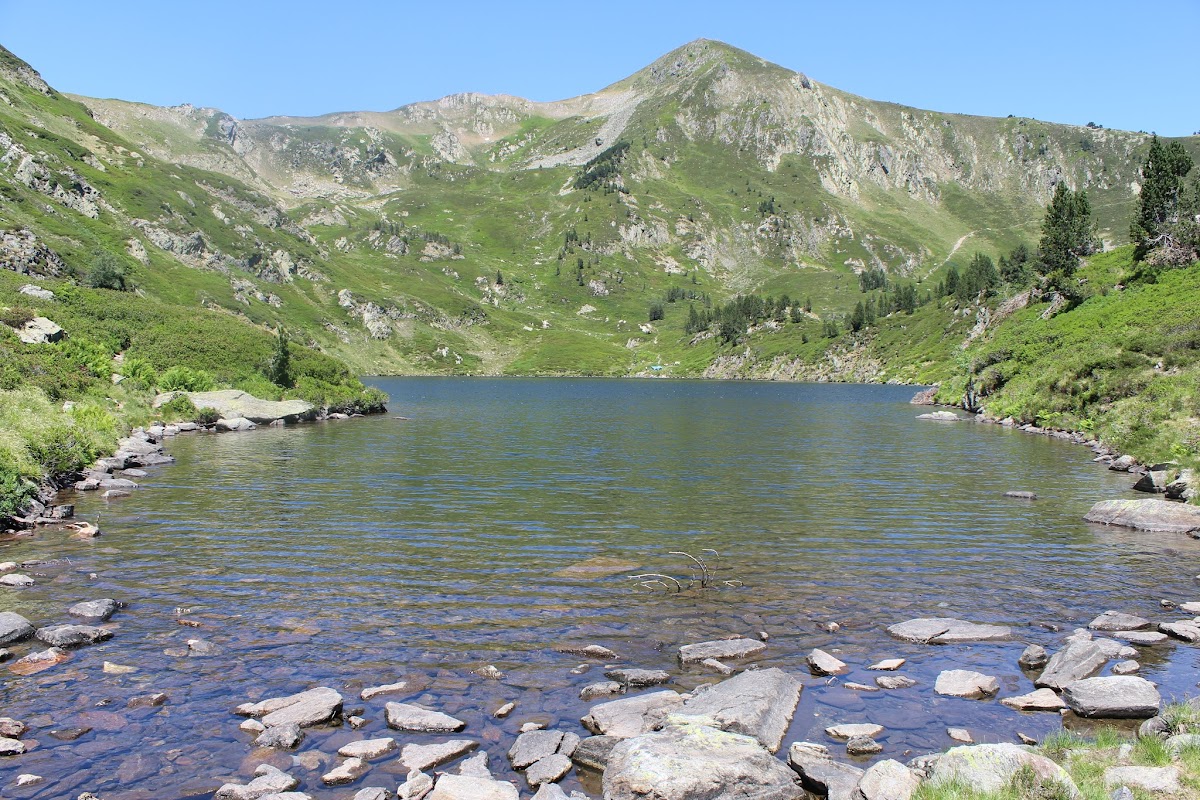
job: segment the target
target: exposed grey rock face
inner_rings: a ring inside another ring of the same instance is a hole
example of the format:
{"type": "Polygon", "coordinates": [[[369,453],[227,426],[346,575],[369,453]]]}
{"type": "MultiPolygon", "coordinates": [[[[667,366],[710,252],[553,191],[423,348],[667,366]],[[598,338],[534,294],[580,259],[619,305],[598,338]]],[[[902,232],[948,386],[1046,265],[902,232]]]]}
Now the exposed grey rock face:
{"type": "Polygon", "coordinates": [[[271,765],[262,764],[255,771],[256,777],[249,783],[244,785],[228,783],[220,787],[214,795],[214,800],[258,800],[266,795],[288,792],[299,785],[299,781],[271,765]]]}
{"type": "Polygon", "coordinates": [[[439,733],[458,732],[467,726],[465,722],[443,713],[422,708],[413,704],[390,702],[384,707],[388,726],[394,729],[419,732],[439,733]]]}
{"type": "Polygon", "coordinates": [[[0,613],[0,646],[21,641],[28,638],[34,634],[35,629],[28,619],[14,612],[6,611],[0,613]]]}
{"type": "Polygon", "coordinates": [[[446,774],[438,777],[432,793],[426,796],[426,800],[520,800],[517,788],[511,783],[484,778],[446,774]]]}
{"type": "Polygon", "coordinates": [[[1089,640],[1078,640],[1070,643],[1052,656],[1043,672],[1035,681],[1036,686],[1060,690],[1068,684],[1085,678],[1100,670],[1108,660],[1096,643],[1089,640]]]}
{"type": "Polygon", "coordinates": [[[670,674],[662,670],[652,670],[632,668],[617,668],[606,672],[605,676],[612,680],[631,687],[645,687],[663,684],[671,680],[670,674]]]}
{"type": "Polygon", "coordinates": [[[1113,610],[1104,612],[1093,620],[1088,627],[1093,630],[1108,631],[1134,631],[1153,626],[1152,621],[1138,616],[1113,610]]]}
{"type": "Polygon", "coordinates": [[[849,670],[848,666],[839,659],[820,649],[813,649],[806,657],[807,664],[814,675],[836,675],[845,673],[849,670]]]}
{"type": "Polygon", "coordinates": [[[607,764],[608,758],[613,748],[622,740],[617,737],[601,735],[583,738],[574,749],[571,755],[572,760],[580,766],[599,771],[603,771],[607,764]]]}
{"type": "Polygon", "coordinates": [[[1042,711],[1057,711],[1067,707],[1059,695],[1049,688],[1042,688],[1028,694],[1000,699],[1001,704],[1017,710],[1033,712],[1042,711]]]}
{"type": "Polygon", "coordinates": [[[1148,718],[1156,715],[1161,705],[1161,698],[1155,686],[1145,679],[1134,676],[1108,676],[1080,680],[1067,685],[1062,690],[1063,699],[1070,709],[1082,717],[1119,718],[1148,718]]]}
{"type": "Polygon", "coordinates": [[[744,672],[707,689],[699,690],[679,708],[672,712],[668,719],[685,719],[719,729],[754,737],[762,746],[774,753],[778,750],[796,709],[803,686],[798,679],[777,668],[744,672]]]}
{"type": "Polygon", "coordinates": [[[912,770],[895,760],[887,759],[876,763],[866,770],[852,793],[852,800],[909,800],[915,793],[920,783],[920,777],[912,770]]]}
{"type": "Polygon", "coordinates": [[[473,750],[478,747],[478,742],[470,740],[450,740],[446,742],[428,745],[408,744],[401,749],[400,761],[411,770],[420,770],[424,771],[452,760],[473,750]]]}
{"type": "Polygon", "coordinates": [[[301,727],[309,727],[326,721],[341,713],[343,698],[339,693],[329,687],[320,687],[285,697],[268,699],[260,702],[239,705],[234,712],[246,716],[260,717],[263,724],[268,728],[289,724],[295,724],[301,727]]]}
{"type": "Polygon", "coordinates": [[[1072,797],[1080,797],[1079,792],[1068,773],[1060,766],[1050,759],[1021,746],[1010,744],[984,744],[956,747],[939,756],[935,756],[927,781],[933,787],[957,781],[978,791],[997,792],[1007,787],[1018,770],[1028,766],[1040,780],[1054,781],[1062,785],[1072,797]]]}
{"type": "Polygon", "coordinates": [[[788,765],[799,775],[803,787],[814,794],[828,797],[831,800],[848,800],[864,774],[863,770],[833,760],[828,751],[823,745],[806,742],[798,742],[791,745],[788,756],[788,765]]]}
{"type": "Polygon", "coordinates": [[[260,399],[240,390],[222,390],[207,392],[170,392],[156,396],[154,403],[156,409],[179,394],[185,394],[197,408],[214,408],[221,417],[226,419],[243,418],[257,424],[267,424],[279,419],[291,422],[314,418],[316,411],[312,404],[301,400],[271,401],[260,399]]]}
{"type": "Polygon", "coordinates": [[[112,599],[101,599],[89,601],[79,602],[70,607],[68,615],[100,621],[106,621],[117,611],[117,602],[112,599]]]}
{"type": "Polygon", "coordinates": [[[993,641],[1006,639],[1011,636],[1011,629],[1003,626],[973,623],[953,618],[920,618],[890,626],[887,630],[892,636],[905,641],[940,644],[980,641],[993,641]]]}
{"type": "Polygon", "coordinates": [[[56,625],[37,629],[36,634],[38,639],[54,647],[66,648],[77,647],[109,639],[113,636],[112,631],[94,626],[80,625],[56,625]]]}
{"type": "Polygon", "coordinates": [[[18,289],[19,293],[41,300],[54,300],[55,296],[53,292],[33,284],[25,284],[18,289]]]}
{"type": "Polygon", "coordinates": [[[701,725],[678,725],[623,741],[613,749],[603,776],[603,787],[605,800],[714,800],[738,797],[760,800],[800,800],[804,795],[790,771],[753,738],[701,725]]]}
{"type": "Polygon", "coordinates": [[[543,758],[557,753],[564,736],[563,731],[539,730],[520,734],[508,752],[508,758],[515,769],[523,769],[543,758]]]}
{"type": "Polygon", "coordinates": [[[701,662],[708,658],[721,659],[739,659],[762,653],[766,648],[766,644],[760,641],[743,638],[705,642],[682,646],[679,650],[679,657],[682,663],[687,664],[701,662]]]}
{"type": "Polygon", "coordinates": [[[987,676],[977,672],[966,670],[947,670],[939,674],[935,684],[935,690],[938,694],[971,699],[976,699],[993,695],[999,691],[999,682],[995,677],[987,676]]]}
{"type": "Polygon", "coordinates": [[[683,704],[683,698],[676,692],[663,690],[594,705],[580,722],[592,733],[628,738],[647,732],[670,711],[683,704]]]}
{"type": "Polygon", "coordinates": [[[1143,500],[1113,500],[1097,502],[1083,519],[1090,522],[1113,525],[1147,531],[1195,534],[1200,533],[1200,508],[1164,500],[1147,499],[1143,500]]]}

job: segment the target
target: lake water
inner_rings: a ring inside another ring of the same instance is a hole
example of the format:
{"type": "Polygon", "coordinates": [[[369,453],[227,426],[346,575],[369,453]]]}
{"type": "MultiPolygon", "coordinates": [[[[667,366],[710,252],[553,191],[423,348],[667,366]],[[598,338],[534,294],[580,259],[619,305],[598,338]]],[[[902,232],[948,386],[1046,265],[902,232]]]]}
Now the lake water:
{"type": "MultiPolygon", "coordinates": [[[[1087,448],[992,426],[919,421],[907,387],[617,380],[402,379],[377,381],[392,397],[392,415],[237,434],[180,436],[167,445],[179,463],[154,470],[133,497],[106,505],[93,495],[77,499],[81,516],[102,518],[103,537],[82,543],[53,530],[0,545],[0,561],[66,557],[70,563],[37,567],[39,586],[2,592],[2,604],[42,625],[66,621],[66,607],[79,600],[110,596],[128,602],[110,641],[75,651],[71,661],[35,676],[4,678],[2,714],[28,722],[31,753],[0,761],[0,796],[69,798],[89,789],[109,800],[203,796],[230,776],[244,782],[264,759],[290,770],[315,797],[343,798],[362,786],[395,787],[406,771],[392,755],[352,786],[328,789],[319,782],[338,746],[356,739],[393,735],[402,743],[440,738],[387,731],[382,711],[385,700],[408,699],[459,716],[490,755],[492,770],[517,781],[504,757],[522,722],[535,721],[582,734],[580,687],[603,679],[601,664],[573,675],[581,659],[553,651],[557,643],[600,644],[619,652],[623,664],[671,671],[680,690],[714,679],[709,672],[678,667],[677,646],[737,634],[770,636],[761,664],[802,674],[806,687],[786,742],[809,738],[845,752],[822,732],[831,723],[870,721],[886,726],[881,757],[902,758],[950,747],[946,727],[966,727],[978,741],[1014,741],[1018,731],[1037,738],[1063,724],[1057,714],[1021,715],[997,703],[939,697],[932,684],[940,669],[967,668],[999,677],[1002,697],[1033,689],[1015,661],[1029,641],[1056,648],[1069,631],[1111,607],[1169,621],[1158,600],[1200,600],[1195,579],[1200,545],[1183,536],[1138,534],[1088,525],[1080,518],[1095,500],[1128,495],[1132,479],[1095,465],[1087,448]],[[255,750],[232,706],[321,685],[337,688],[369,724],[313,729],[294,755],[255,750]],[[1013,626],[1012,642],[924,647],[892,640],[885,626],[920,616],[952,616],[1013,626]],[[669,551],[703,552],[719,551],[722,577],[742,585],[672,593],[641,588],[628,575],[659,571],[687,581],[686,561],[669,551]],[[873,683],[866,666],[887,656],[910,659],[901,672],[920,682],[911,689],[864,693],[845,688],[845,680],[873,683]],[[808,675],[803,658],[814,646],[831,650],[853,669],[833,681],[808,675]],[[410,696],[358,701],[361,688],[407,678],[417,688],[410,696]],[[184,658],[163,653],[198,636],[221,648],[220,656],[184,658]],[[156,690],[171,698],[160,708],[126,709],[128,698],[156,690]],[[46,777],[38,787],[13,788],[19,772],[46,777]],[[490,712],[508,700],[518,704],[510,718],[495,721],[490,712]],[[1004,499],[1012,489],[1036,490],[1037,502],[1004,499]],[[124,676],[102,672],[104,661],[138,668],[124,676]],[[490,663],[506,674],[500,681],[473,674],[490,663]],[[50,735],[71,728],[92,729],[72,742],[50,735]]],[[[1169,697],[1193,693],[1200,650],[1172,643],[1142,651],[1143,673],[1169,697]]],[[[18,657],[41,646],[15,645],[18,657]]]]}

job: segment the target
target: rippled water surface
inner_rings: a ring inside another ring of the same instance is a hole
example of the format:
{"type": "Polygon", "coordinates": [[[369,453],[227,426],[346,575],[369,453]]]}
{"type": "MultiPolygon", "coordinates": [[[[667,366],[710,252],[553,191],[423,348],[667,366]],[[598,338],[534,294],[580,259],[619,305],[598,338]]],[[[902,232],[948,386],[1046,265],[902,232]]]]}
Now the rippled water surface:
{"type": "MultiPolygon", "coordinates": [[[[179,463],[154,470],[134,497],[106,506],[95,496],[77,499],[80,515],[101,518],[104,537],[83,543],[52,529],[0,545],[0,560],[70,559],[38,567],[38,586],[2,592],[0,604],[43,625],[62,621],[75,601],[110,596],[127,602],[109,642],[75,651],[71,661],[35,676],[5,676],[2,713],[28,722],[30,753],[0,761],[0,795],[65,798],[90,789],[107,799],[203,796],[231,777],[244,781],[264,759],[290,770],[315,797],[348,797],[361,786],[395,786],[406,770],[390,756],[352,786],[328,790],[319,781],[339,746],[354,739],[393,735],[402,743],[438,738],[387,731],[381,698],[361,703],[360,688],[409,678],[416,689],[407,699],[459,716],[490,755],[493,770],[514,779],[504,757],[521,723],[533,721],[580,732],[579,687],[603,679],[601,664],[573,675],[580,659],[552,650],[565,642],[611,646],[628,665],[669,669],[681,690],[713,678],[677,666],[678,645],[737,634],[770,636],[763,664],[802,673],[806,687],[788,739],[825,741],[824,726],[870,720],[885,726],[883,758],[946,748],[946,726],[965,727],[980,741],[1011,741],[1018,731],[1037,737],[1062,725],[1057,714],[1022,715],[990,702],[942,698],[931,687],[941,669],[963,667],[999,676],[1002,697],[1031,690],[1015,659],[1028,641],[1056,647],[1066,633],[1112,607],[1167,621],[1158,600],[1193,601],[1200,546],[1183,536],[1134,534],[1087,525],[1080,518],[1095,500],[1128,495],[1132,479],[1093,464],[1088,449],[987,425],[918,422],[910,388],[675,381],[405,379],[377,381],[393,397],[392,415],[239,434],[181,436],[167,444],[179,463]],[[294,755],[256,750],[231,706],[320,685],[334,686],[369,724],[313,729],[294,755]],[[953,616],[1014,626],[1013,642],[934,647],[892,641],[885,626],[918,616],[953,616]],[[724,573],[744,586],[681,594],[640,591],[626,576],[640,572],[689,573],[675,549],[696,553],[719,550],[724,573]],[[916,688],[867,694],[844,688],[844,680],[872,683],[866,664],[899,655],[916,688]],[[814,646],[833,651],[854,669],[833,681],[808,676],[802,659],[814,646]],[[220,647],[219,656],[183,658],[164,654],[198,637],[220,647]],[[128,698],[155,690],[170,696],[162,708],[127,709],[128,698]],[[1035,489],[1036,503],[1004,499],[1010,489],[1035,489]],[[37,787],[15,789],[18,772],[46,777],[37,787]],[[518,705],[511,717],[495,721],[490,712],[508,700],[518,705]],[[506,674],[497,682],[473,674],[490,663],[506,674]],[[105,661],[137,668],[130,674],[106,674],[105,661]],[[91,728],[74,742],[55,738],[71,728],[91,728]]],[[[1171,697],[1195,688],[1197,650],[1171,645],[1144,649],[1142,672],[1171,697]]]]}

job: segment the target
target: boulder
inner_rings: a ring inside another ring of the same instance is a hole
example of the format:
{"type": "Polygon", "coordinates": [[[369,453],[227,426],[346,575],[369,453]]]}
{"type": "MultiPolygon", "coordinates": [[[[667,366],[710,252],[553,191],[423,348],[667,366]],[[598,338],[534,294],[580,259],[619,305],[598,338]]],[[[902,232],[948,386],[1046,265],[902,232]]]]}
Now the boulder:
{"type": "Polygon", "coordinates": [[[26,745],[20,741],[16,739],[0,736],[0,756],[19,755],[26,752],[26,745]]]}
{"type": "Polygon", "coordinates": [[[866,736],[855,736],[848,740],[846,744],[846,750],[849,755],[856,756],[867,756],[882,752],[883,746],[871,738],[866,736]]]}
{"type": "Polygon", "coordinates": [[[466,727],[466,722],[440,712],[429,710],[413,704],[393,702],[388,702],[385,707],[387,726],[398,730],[433,733],[447,733],[461,731],[466,727]]]}
{"type": "Polygon", "coordinates": [[[114,614],[119,605],[112,599],[100,599],[76,603],[69,608],[68,615],[100,621],[106,621],[114,614]]]}
{"type": "Polygon", "coordinates": [[[1171,464],[1156,464],[1148,468],[1133,485],[1132,490],[1147,493],[1160,494],[1164,493],[1168,484],[1172,482],[1177,465],[1171,464]]]}
{"type": "Polygon", "coordinates": [[[1104,784],[1109,787],[1128,787],[1154,794],[1176,795],[1184,790],[1180,782],[1181,773],[1179,766],[1150,767],[1146,766],[1115,766],[1104,770],[1104,784]]]}
{"type": "Polygon", "coordinates": [[[1067,706],[1054,690],[1047,688],[1043,688],[1024,695],[1000,699],[1001,704],[1020,711],[1032,712],[1045,711],[1057,711],[1067,706]]]}
{"type": "Polygon", "coordinates": [[[268,795],[288,792],[299,785],[299,781],[275,767],[268,764],[261,764],[255,771],[255,778],[249,783],[244,785],[231,783],[223,784],[213,796],[213,800],[258,800],[268,795]]]}
{"type": "Polygon", "coordinates": [[[915,793],[920,784],[920,777],[912,770],[895,760],[887,759],[876,763],[866,770],[860,779],[851,796],[853,800],[909,800],[915,793]]]}
{"type": "Polygon", "coordinates": [[[953,412],[944,410],[940,410],[919,415],[915,418],[919,419],[946,422],[959,422],[961,418],[953,412]]]}
{"type": "Polygon", "coordinates": [[[296,747],[304,740],[305,736],[299,725],[295,723],[287,723],[264,728],[255,741],[255,746],[283,749],[292,749],[296,747]]]}
{"type": "Polygon", "coordinates": [[[1108,631],[1134,631],[1153,626],[1152,621],[1142,617],[1112,610],[1104,612],[1093,620],[1088,627],[1093,630],[1108,631]]]}
{"type": "Polygon", "coordinates": [[[470,740],[450,740],[445,742],[427,745],[407,744],[402,748],[400,758],[401,763],[410,770],[427,770],[453,760],[472,751],[478,747],[478,742],[470,740]]]}
{"type": "MultiPolygon", "coordinates": [[[[246,716],[261,717],[261,721],[267,728],[294,723],[301,727],[309,727],[329,720],[341,713],[343,700],[339,693],[329,687],[319,687],[286,697],[268,699],[257,703],[244,704],[236,708],[234,712],[246,716]]],[[[192,645],[189,641],[189,651],[192,645]]]]}
{"type": "Polygon", "coordinates": [[[57,647],[51,647],[45,650],[33,652],[21,658],[9,665],[9,669],[12,673],[25,676],[38,673],[70,660],[73,656],[68,651],[57,647]]]}
{"type": "Polygon", "coordinates": [[[815,675],[838,675],[849,671],[848,665],[830,654],[820,649],[813,649],[806,658],[810,671],[815,675]]]}
{"type": "Polygon", "coordinates": [[[598,771],[603,771],[607,764],[608,758],[613,748],[621,741],[618,737],[600,735],[583,738],[574,749],[570,757],[577,765],[598,771]]]}
{"type": "Polygon", "coordinates": [[[1034,681],[1035,686],[1060,690],[1068,684],[1085,678],[1099,671],[1108,660],[1100,648],[1091,640],[1076,640],[1068,644],[1051,657],[1041,675],[1034,681]]]}
{"type": "Polygon", "coordinates": [[[1181,620],[1176,622],[1162,623],[1158,626],[1160,632],[1190,643],[1200,641],[1200,623],[1197,623],[1193,620],[1181,620]]]}
{"type": "Polygon", "coordinates": [[[0,612],[0,645],[5,645],[21,641],[28,638],[34,634],[35,629],[28,619],[19,614],[9,611],[0,612]]]}
{"type": "Polygon", "coordinates": [[[999,682],[995,677],[987,676],[977,672],[966,670],[948,670],[940,673],[935,684],[935,690],[938,694],[971,699],[978,699],[996,694],[999,690],[999,682]]]}
{"type": "Polygon", "coordinates": [[[1018,664],[1022,669],[1031,670],[1040,669],[1044,667],[1049,659],[1047,652],[1043,646],[1035,644],[1028,645],[1018,659],[1018,664]]]}
{"type": "Polygon", "coordinates": [[[1134,660],[1124,660],[1112,666],[1112,675],[1127,675],[1135,673],[1140,670],[1140,663],[1134,660]]]}
{"type": "Polygon", "coordinates": [[[834,761],[825,746],[808,742],[798,742],[791,745],[788,756],[788,765],[799,775],[803,788],[816,795],[826,797],[830,800],[849,800],[864,774],[863,770],[852,766],[834,761]]]}
{"type": "Polygon", "coordinates": [[[1023,746],[1004,743],[969,745],[952,748],[939,756],[935,756],[926,780],[933,787],[949,784],[965,785],[981,792],[1001,792],[1009,786],[1015,773],[1028,767],[1040,781],[1059,783],[1073,799],[1081,795],[1067,771],[1050,759],[1023,746]]]}
{"type": "Polygon", "coordinates": [[[889,675],[875,678],[875,684],[883,689],[900,689],[909,688],[916,685],[917,681],[904,675],[889,675]]]}
{"type": "Polygon", "coordinates": [[[642,735],[623,741],[612,750],[603,777],[603,794],[606,800],[715,800],[738,797],[760,800],[800,800],[804,794],[791,772],[753,738],[703,725],[671,725],[661,731],[642,735]]]}
{"type": "Polygon", "coordinates": [[[683,698],[676,692],[665,690],[625,698],[598,704],[590,709],[589,713],[580,720],[591,733],[615,736],[621,738],[629,738],[649,731],[671,711],[683,704],[683,698]]]}
{"type": "Polygon", "coordinates": [[[18,739],[27,732],[28,727],[25,723],[10,717],[0,717],[0,736],[11,738],[18,739]]]}
{"type": "Polygon", "coordinates": [[[1085,521],[1153,532],[1200,534],[1200,507],[1156,499],[1139,500],[1113,500],[1097,502],[1084,517],[1085,521]]]}
{"type": "Polygon", "coordinates": [[[256,423],[241,417],[226,418],[222,417],[215,424],[216,430],[224,432],[231,432],[252,430],[257,427],[256,423]]]}
{"type": "Polygon", "coordinates": [[[662,670],[653,670],[630,668],[618,668],[606,671],[605,676],[615,681],[630,687],[645,687],[663,684],[671,680],[670,674],[662,670]]]}
{"type": "Polygon", "coordinates": [[[672,712],[668,719],[684,718],[715,728],[754,737],[762,746],[772,752],[778,751],[797,707],[802,689],[800,681],[778,668],[747,671],[706,689],[699,690],[679,708],[672,712]]]}
{"type": "Polygon", "coordinates": [[[556,782],[564,777],[572,769],[572,762],[570,758],[562,754],[555,753],[542,758],[530,765],[525,772],[526,779],[531,787],[536,788],[544,784],[556,782]]]}
{"type": "Polygon", "coordinates": [[[321,777],[324,785],[333,786],[349,784],[361,777],[370,769],[369,765],[365,760],[351,757],[321,777]]]}
{"type": "Polygon", "coordinates": [[[1061,696],[1069,708],[1079,716],[1105,718],[1148,718],[1157,715],[1161,704],[1161,698],[1153,683],[1135,676],[1107,676],[1079,680],[1064,686],[1061,696]]]}
{"type": "Polygon", "coordinates": [[[974,623],[953,618],[919,618],[890,626],[887,630],[890,635],[905,641],[938,644],[1004,640],[1011,637],[1011,628],[1004,626],[974,623]]]}
{"type": "Polygon", "coordinates": [[[621,694],[624,690],[624,686],[618,682],[612,681],[605,681],[587,685],[580,690],[580,698],[585,701],[589,701],[600,697],[621,694]]]}
{"type": "Polygon", "coordinates": [[[407,775],[405,782],[397,787],[397,800],[422,800],[432,791],[434,784],[433,778],[425,773],[417,769],[411,769],[407,775]]]}
{"type": "Polygon", "coordinates": [[[556,754],[562,742],[564,735],[562,731],[544,730],[539,730],[520,734],[508,752],[508,757],[514,769],[523,769],[543,758],[556,754]]]}
{"type": "Polygon", "coordinates": [[[438,777],[432,793],[426,796],[425,800],[520,800],[517,788],[511,783],[485,778],[447,774],[438,777]]]}
{"type": "Polygon", "coordinates": [[[62,328],[48,318],[39,316],[30,320],[17,330],[17,335],[21,342],[28,344],[44,344],[55,343],[63,339],[64,333],[62,328]]]}
{"type": "Polygon", "coordinates": [[[766,648],[766,644],[760,641],[746,638],[737,638],[733,639],[713,641],[687,645],[679,647],[679,659],[684,664],[698,663],[710,658],[719,659],[737,659],[746,658],[763,652],[766,648]]]}
{"type": "Polygon", "coordinates": [[[64,648],[77,647],[103,641],[112,637],[112,631],[108,629],[85,625],[64,624],[41,628],[36,631],[36,638],[54,647],[64,648]]]}
{"type": "Polygon", "coordinates": [[[179,394],[185,394],[197,408],[212,408],[224,419],[242,418],[257,424],[265,424],[281,419],[289,423],[316,418],[316,408],[310,403],[300,400],[272,401],[256,398],[243,391],[233,389],[207,392],[170,392],[158,395],[153,404],[156,409],[179,394]]]}
{"type": "Polygon", "coordinates": [[[579,656],[589,658],[612,661],[618,658],[618,654],[606,647],[595,645],[583,645],[565,644],[554,647],[555,651],[560,653],[579,656]]]}
{"type": "Polygon", "coordinates": [[[382,787],[366,787],[355,793],[351,800],[391,800],[392,796],[391,792],[387,789],[382,787]]]}
{"type": "Polygon", "coordinates": [[[34,284],[24,284],[18,290],[19,293],[38,299],[47,301],[56,299],[53,291],[40,287],[34,284]]]}
{"type": "Polygon", "coordinates": [[[0,585],[18,587],[25,587],[32,586],[36,583],[32,578],[26,575],[18,573],[10,573],[0,576],[0,585]]]}
{"type": "Polygon", "coordinates": [[[362,740],[349,743],[338,749],[338,755],[349,758],[356,758],[367,760],[379,758],[396,750],[398,746],[396,741],[392,736],[374,739],[362,740]]]}
{"type": "Polygon", "coordinates": [[[825,733],[829,736],[836,739],[847,740],[858,737],[874,738],[884,732],[885,727],[871,723],[851,723],[832,726],[825,729],[825,733]]]}

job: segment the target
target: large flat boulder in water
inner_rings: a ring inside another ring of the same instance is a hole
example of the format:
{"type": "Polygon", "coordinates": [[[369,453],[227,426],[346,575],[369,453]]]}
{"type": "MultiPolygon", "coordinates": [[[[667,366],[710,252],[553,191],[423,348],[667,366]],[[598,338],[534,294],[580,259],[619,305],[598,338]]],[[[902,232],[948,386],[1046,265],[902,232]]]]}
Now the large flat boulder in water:
{"type": "Polygon", "coordinates": [[[1107,663],[1108,658],[1097,644],[1090,640],[1077,640],[1070,643],[1052,656],[1041,674],[1034,682],[1037,687],[1061,690],[1068,684],[1084,679],[1098,671],[1107,663]]]}
{"type": "Polygon", "coordinates": [[[694,644],[685,645],[679,648],[679,659],[685,664],[701,662],[708,658],[723,659],[739,659],[758,654],[765,650],[766,646],[763,642],[746,638],[735,638],[735,639],[712,641],[694,644]]]}
{"type": "Polygon", "coordinates": [[[267,728],[289,724],[295,724],[301,727],[307,727],[327,721],[342,712],[343,697],[336,690],[326,687],[319,687],[285,697],[273,698],[256,703],[243,704],[236,708],[234,712],[245,716],[262,717],[262,722],[267,728]]]}
{"type": "Polygon", "coordinates": [[[692,698],[670,715],[669,720],[686,718],[720,729],[754,737],[764,747],[773,752],[778,751],[798,704],[802,688],[800,681],[777,667],[771,669],[747,671],[704,690],[698,690],[692,698]]]}
{"type": "Polygon", "coordinates": [[[158,407],[180,394],[186,395],[197,408],[212,408],[218,412],[221,417],[226,419],[243,418],[258,424],[266,424],[279,419],[290,422],[314,418],[316,410],[312,404],[301,400],[271,401],[261,399],[239,390],[222,390],[206,392],[170,392],[156,396],[153,407],[158,407]]]}
{"type": "Polygon", "coordinates": [[[753,738],[703,725],[671,725],[661,731],[646,734],[623,741],[612,750],[603,777],[603,796],[608,800],[715,800],[738,797],[759,800],[799,800],[805,796],[793,773],[753,738]]]}
{"type": "Polygon", "coordinates": [[[1004,626],[974,623],[953,618],[920,618],[893,625],[887,628],[889,634],[904,641],[939,644],[1003,640],[1011,637],[1011,628],[1004,626]]]}
{"type": "Polygon", "coordinates": [[[684,699],[674,691],[664,690],[597,704],[580,721],[593,734],[629,738],[650,731],[670,712],[682,705],[684,699]]]}
{"type": "Polygon", "coordinates": [[[0,645],[10,644],[27,638],[34,634],[35,629],[28,619],[14,612],[6,611],[0,613],[0,645]]]}
{"type": "Polygon", "coordinates": [[[1086,521],[1154,532],[1186,533],[1200,539],[1200,508],[1180,503],[1154,499],[1138,500],[1114,500],[1097,502],[1084,517],[1086,521]]]}
{"type": "Polygon", "coordinates": [[[1069,708],[1079,716],[1101,718],[1149,718],[1158,714],[1161,704],[1161,697],[1154,685],[1145,679],[1134,676],[1105,676],[1085,679],[1069,684],[1063,688],[1062,697],[1069,708]]]}

